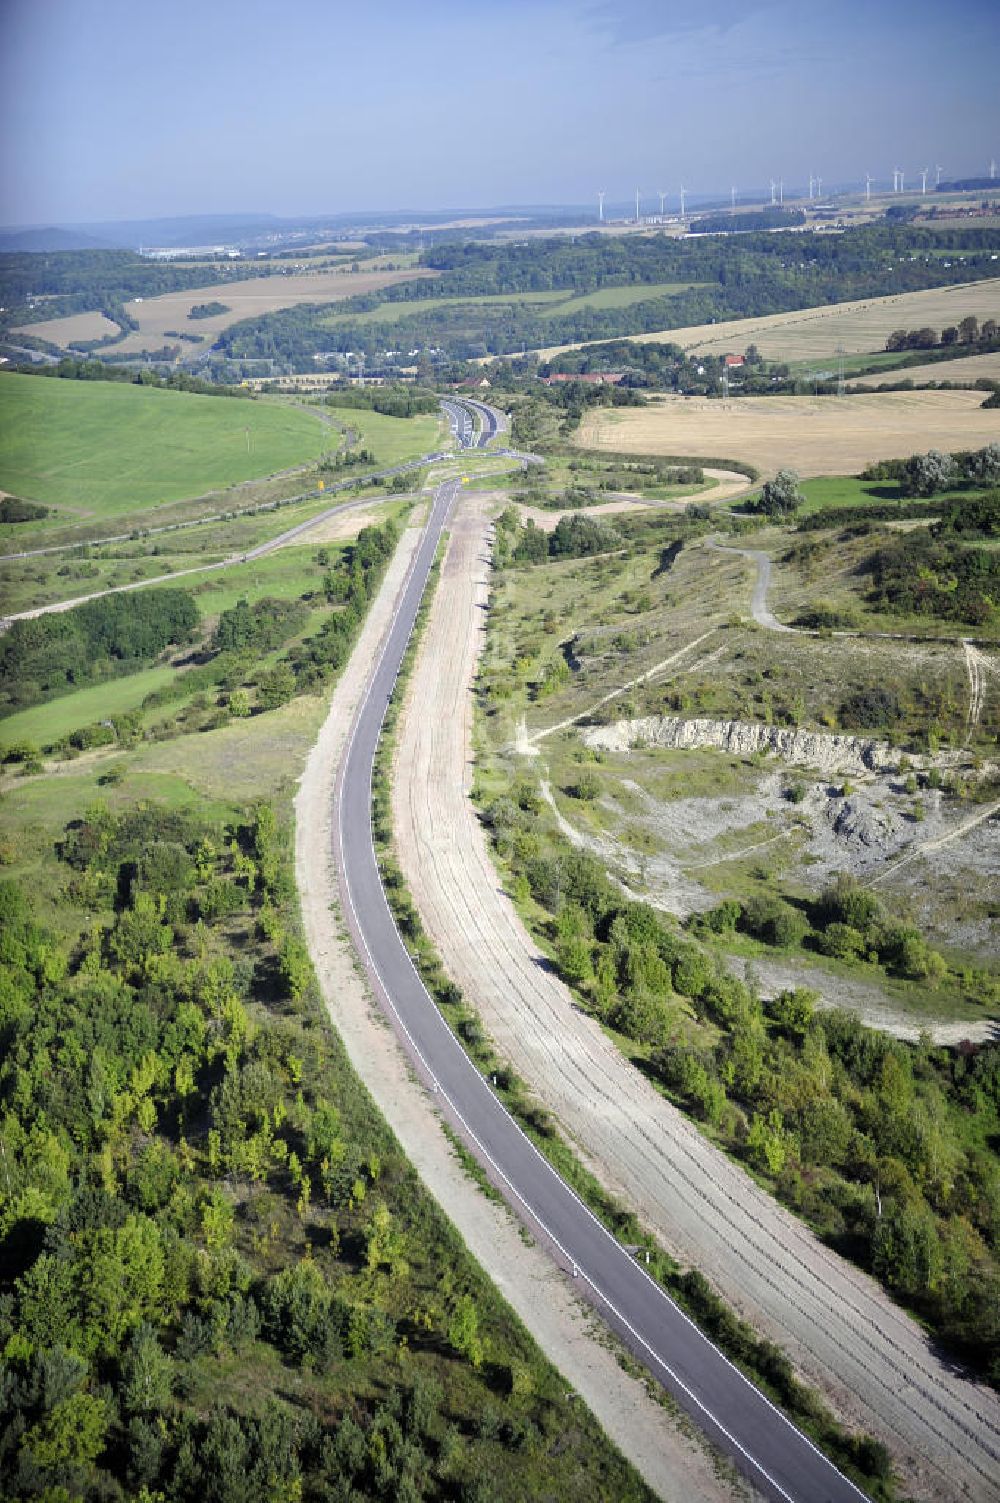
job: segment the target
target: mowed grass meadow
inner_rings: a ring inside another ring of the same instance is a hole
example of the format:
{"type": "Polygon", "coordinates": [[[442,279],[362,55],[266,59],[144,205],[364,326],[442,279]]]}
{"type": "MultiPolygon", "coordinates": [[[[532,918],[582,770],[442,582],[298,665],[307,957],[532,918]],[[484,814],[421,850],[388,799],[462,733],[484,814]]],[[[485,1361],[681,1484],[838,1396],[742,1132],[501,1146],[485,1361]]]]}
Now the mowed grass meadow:
{"type": "Polygon", "coordinates": [[[276,403],[196,395],[128,384],[71,381],[10,374],[0,377],[0,488],[15,495],[58,508],[65,518],[106,517],[192,496],[308,462],[337,447],[339,436],[311,412],[276,403]]]}

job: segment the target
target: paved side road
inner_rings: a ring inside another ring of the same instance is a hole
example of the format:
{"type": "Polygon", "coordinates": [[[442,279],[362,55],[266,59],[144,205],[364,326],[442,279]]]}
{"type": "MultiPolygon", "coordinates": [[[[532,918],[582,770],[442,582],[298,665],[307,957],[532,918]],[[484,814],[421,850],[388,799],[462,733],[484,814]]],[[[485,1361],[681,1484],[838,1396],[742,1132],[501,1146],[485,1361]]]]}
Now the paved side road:
{"type": "Polygon", "coordinates": [[[405,591],[350,734],[335,791],[335,855],[342,878],[343,905],[349,927],[378,996],[442,1108],[513,1207],[631,1349],[665,1385],[702,1428],[767,1497],[787,1503],[856,1503],[863,1495],[720,1354],[601,1225],[526,1138],[462,1050],[426,992],[395,927],[381,883],[372,840],[370,815],[372,766],[385,713],[443,527],[460,488],[451,481],[440,488],[405,591]]]}

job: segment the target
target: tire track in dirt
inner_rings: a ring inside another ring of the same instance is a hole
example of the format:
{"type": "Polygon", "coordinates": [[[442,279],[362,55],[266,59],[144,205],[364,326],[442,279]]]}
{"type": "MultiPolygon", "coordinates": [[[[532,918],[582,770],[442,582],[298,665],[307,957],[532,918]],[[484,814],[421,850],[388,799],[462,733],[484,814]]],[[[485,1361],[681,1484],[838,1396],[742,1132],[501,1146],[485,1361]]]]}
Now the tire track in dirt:
{"type": "Polygon", "coordinates": [[[475,1003],[499,1049],[558,1119],[601,1182],[639,1211],[648,1226],[677,1257],[700,1268],[738,1310],[787,1351],[806,1379],[823,1389],[848,1423],[875,1431],[889,1444],[912,1495],[926,1498],[992,1498],[1000,1463],[1000,1408],[993,1393],[963,1379],[936,1357],[921,1330],[865,1275],[842,1261],[713,1146],[622,1057],[593,1021],[581,1014],[522,925],[502,891],[468,793],[471,781],[472,679],[482,641],[488,570],[488,529],[480,503],[471,500],[457,518],[404,716],[394,779],[394,814],[400,861],[420,913],[452,977],[475,1003]]]}
{"type": "Polygon", "coordinates": [[[969,741],[981,717],[985,693],[984,670],[987,660],[969,640],[963,639],[962,644],[970,687],[970,698],[967,716],[965,744],[969,741]]]}

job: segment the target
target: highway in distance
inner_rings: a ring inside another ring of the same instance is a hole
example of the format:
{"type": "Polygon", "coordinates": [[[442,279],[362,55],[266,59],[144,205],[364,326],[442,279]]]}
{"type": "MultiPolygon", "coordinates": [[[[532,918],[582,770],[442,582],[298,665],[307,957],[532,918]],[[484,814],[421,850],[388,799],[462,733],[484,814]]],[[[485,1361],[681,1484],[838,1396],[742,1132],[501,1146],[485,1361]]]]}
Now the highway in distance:
{"type": "Polygon", "coordinates": [[[381,883],[371,829],[372,769],[384,719],[447,516],[460,490],[460,481],[448,481],[436,490],[431,513],[364,698],[352,727],[334,790],[334,844],[346,922],[384,1008],[441,1107],[509,1203],[625,1343],[719,1447],[766,1497],[789,1503],[856,1503],[865,1496],[761,1393],[709,1341],[592,1214],[530,1142],[464,1052],[426,990],[397,931],[381,883]]]}

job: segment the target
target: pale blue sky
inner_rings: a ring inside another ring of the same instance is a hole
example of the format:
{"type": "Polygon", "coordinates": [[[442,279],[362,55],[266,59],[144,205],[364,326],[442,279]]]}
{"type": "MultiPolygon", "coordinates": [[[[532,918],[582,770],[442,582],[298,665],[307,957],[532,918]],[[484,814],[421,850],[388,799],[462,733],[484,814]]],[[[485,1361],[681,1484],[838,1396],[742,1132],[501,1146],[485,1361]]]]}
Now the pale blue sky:
{"type": "Polygon", "coordinates": [[[996,0],[537,0],[495,0],[490,4],[405,0],[347,4],[340,0],[145,0],[0,0],[0,223],[23,224],[245,211],[290,214],[586,201],[601,187],[617,199],[684,185],[705,192],[821,174],[825,183],[942,164],[948,173],[982,172],[1000,149],[1000,3],[996,0]]]}

